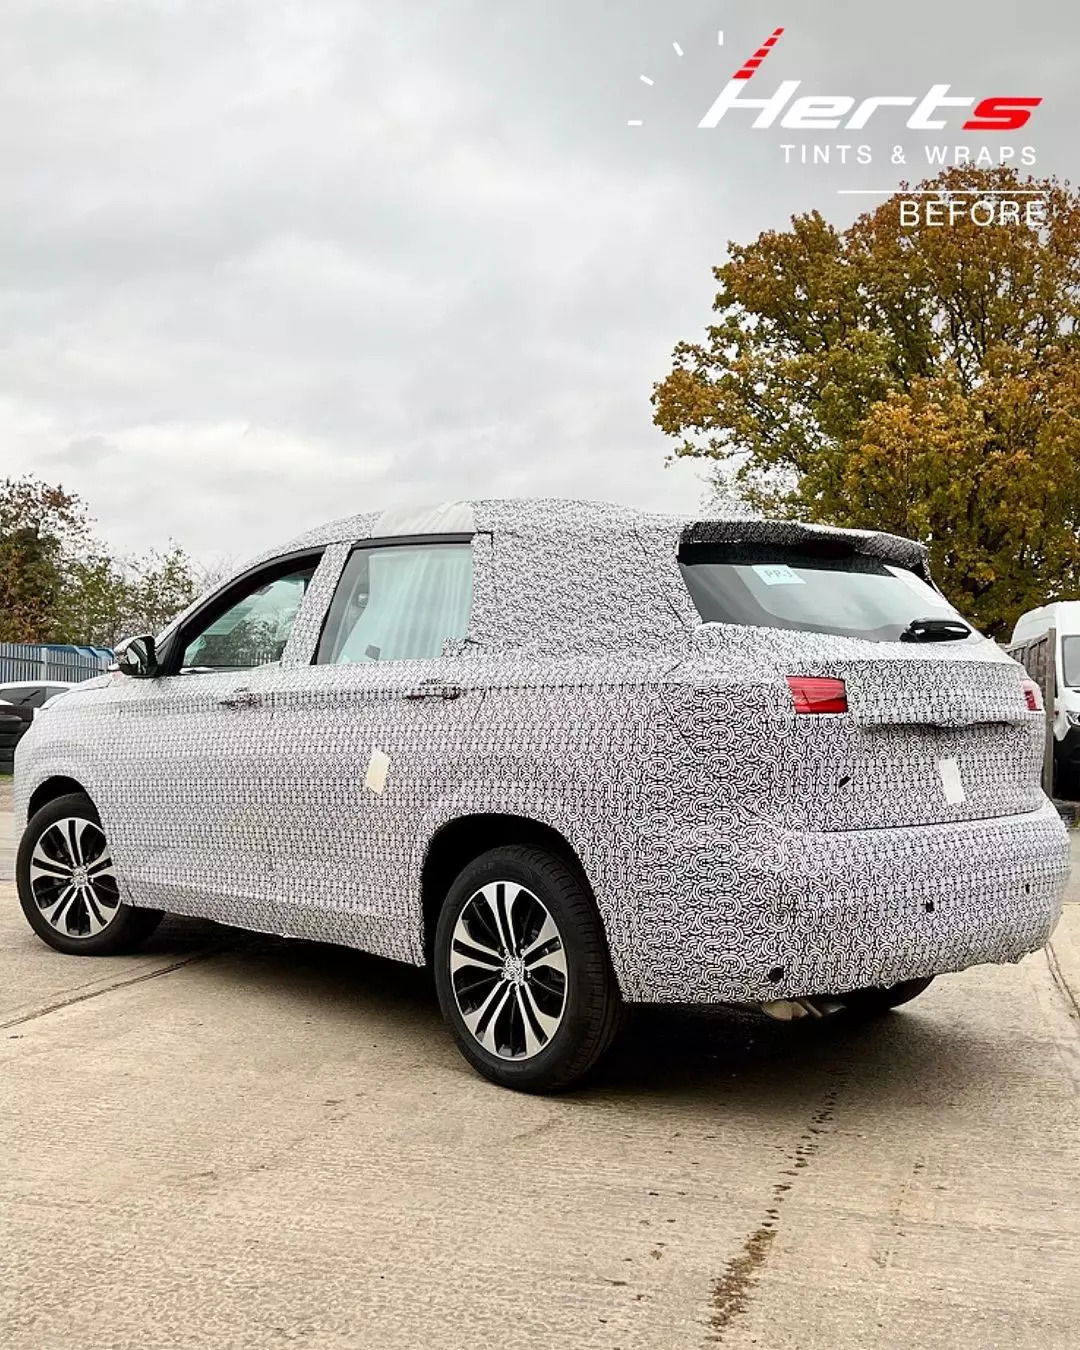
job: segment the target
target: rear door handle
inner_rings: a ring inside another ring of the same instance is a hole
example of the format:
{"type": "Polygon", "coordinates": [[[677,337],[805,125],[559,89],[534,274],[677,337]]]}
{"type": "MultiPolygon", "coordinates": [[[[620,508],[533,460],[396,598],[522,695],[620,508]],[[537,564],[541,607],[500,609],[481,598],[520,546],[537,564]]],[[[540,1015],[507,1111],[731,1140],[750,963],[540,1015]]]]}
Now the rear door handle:
{"type": "Polygon", "coordinates": [[[252,708],[257,706],[262,702],[261,697],[248,689],[238,689],[229,694],[224,696],[217,700],[218,706],[240,710],[252,708]]]}
{"type": "Polygon", "coordinates": [[[434,679],[422,682],[419,686],[405,692],[403,696],[406,700],[415,701],[430,699],[452,700],[461,697],[464,692],[462,687],[434,679]]]}

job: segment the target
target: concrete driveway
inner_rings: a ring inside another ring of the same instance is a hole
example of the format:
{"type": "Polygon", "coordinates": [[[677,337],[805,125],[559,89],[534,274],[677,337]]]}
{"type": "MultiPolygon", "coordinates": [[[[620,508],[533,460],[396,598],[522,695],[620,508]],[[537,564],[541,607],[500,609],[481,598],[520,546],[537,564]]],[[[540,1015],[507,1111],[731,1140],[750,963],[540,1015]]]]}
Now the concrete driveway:
{"type": "MultiPolygon", "coordinates": [[[[670,1350],[715,1345],[801,1350],[847,1347],[1075,1347],[1080,1341],[1080,909],[1075,892],[1050,954],[944,979],[908,1010],[861,1028],[844,1020],[784,1026],[730,1013],[641,1012],[600,1079],[586,1090],[556,1100],[514,1096],[475,1078],[449,1043],[424,974],[347,952],[173,920],[140,957],[95,961],[52,954],[24,926],[11,885],[0,885],[0,1344],[7,1350],[304,1346],[380,1350],[581,1347],[670,1350]]],[[[10,817],[0,813],[0,867],[10,838],[10,817]]]]}

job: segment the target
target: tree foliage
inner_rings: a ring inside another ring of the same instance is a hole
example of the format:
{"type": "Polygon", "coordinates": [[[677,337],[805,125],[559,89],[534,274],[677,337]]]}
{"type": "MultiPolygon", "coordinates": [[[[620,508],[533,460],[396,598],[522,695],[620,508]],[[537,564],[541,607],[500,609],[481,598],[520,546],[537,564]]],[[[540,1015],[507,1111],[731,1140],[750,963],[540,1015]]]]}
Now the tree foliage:
{"type": "Polygon", "coordinates": [[[91,520],[82,501],[75,495],[30,477],[0,481],[0,641],[77,643],[113,647],[124,636],[140,632],[156,632],[193,599],[197,589],[191,561],[177,545],[139,557],[116,555],[94,538],[91,520]]]}
{"type": "Polygon", "coordinates": [[[921,188],[943,192],[1047,192],[1046,225],[902,224],[899,193],[840,232],[817,212],[793,218],[790,230],[765,232],[750,245],[730,245],[728,261],[713,271],[719,287],[705,342],[678,344],[672,371],[654,389],[655,422],[680,441],[675,454],[715,458],[750,506],[768,514],[895,531],[927,542],[937,576],[953,602],[991,634],[1004,637],[1021,610],[1080,591],[1080,195],[1055,180],[1021,182],[1013,170],[948,169],[921,188]]]}
{"type": "Polygon", "coordinates": [[[197,591],[189,558],[175,543],[165,552],[152,551],[141,557],[115,557],[99,550],[71,560],[66,587],[57,613],[61,632],[88,634],[84,638],[65,637],[63,641],[81,641],[113,648],[123,637],[141,633],[155,633],[190,603],[197,591]]]}
{"type": "Polygon", "coordinates": [[[89,534],[89,523],[80,499],[58,487],[53,487],[29,477],[16,480],[6,479],[0,486],[0,641],[33,642],[52,640],[55,616],[63,602],[68,559],[84,546],[89,534]]]}

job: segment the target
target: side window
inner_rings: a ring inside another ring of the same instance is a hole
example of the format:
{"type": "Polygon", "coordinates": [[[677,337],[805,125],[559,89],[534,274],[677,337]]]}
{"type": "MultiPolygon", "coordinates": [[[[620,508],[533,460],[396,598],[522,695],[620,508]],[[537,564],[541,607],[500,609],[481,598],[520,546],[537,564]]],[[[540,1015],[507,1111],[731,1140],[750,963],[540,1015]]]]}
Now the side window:
{"type": "Polygon", "coordinates": [[[445,642],[465,636],[472,599],[472,550],[470,544],[427,544],[357,548],[350,556],[331,604],[315,660],[319,665],[434,658],[440,656],[445,642]]]}
{"type": "Polygon", "coordinates": [[[183,669],[242,669],[280,662],[307,587],[317,564],[312,561],[303,567],[269,581],[256,581],[251,588],[194,634],[185,634],[186,642],[180,664],[183,669]]]}

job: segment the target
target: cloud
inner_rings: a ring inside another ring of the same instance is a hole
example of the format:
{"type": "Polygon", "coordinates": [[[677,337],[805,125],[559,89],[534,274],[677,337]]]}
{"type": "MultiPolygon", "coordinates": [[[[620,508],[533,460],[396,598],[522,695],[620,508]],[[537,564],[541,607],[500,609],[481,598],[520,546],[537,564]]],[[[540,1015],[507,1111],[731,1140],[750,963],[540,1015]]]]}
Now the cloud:
{"type": "MultiPolygon", "coordinates": [[[[172,536],[199,554],[250,554],[342,512],[475,495],[573,494],[691,510],[701,498],[701,467],[663,464],[671,446],[650,423],[649,389],[667,370],[672,346],[708,323],[712,276],[730,238],[746,238],[806,207],[839,208],[835,173],[781,167],[776,149],[741,123],[726,134],[696,133],[694,122],[734,66],[783,15],[730,18],[719,49],[715,7],[703,1],[500,5],[495,0],[379,5],[363,0],[8,0],[0,17],[0,163],[8,207],[0,221],[0,420],[4,473],[32,470],[80,492],[119,547],[143,548],[172,536]]],[[[1018,17],[1000,3],[954,5],[995,35],[992,57],[941,30],[938,7],[920,3],[853,23],[841,0],[828,0],[789,29],[775,78],[799,76],[815,87],[869,93],[879,80],[920,89],[947,68],[960,81],[1006,65],[1057,103],[1045,123],[1046,167],[1068,170],[1071,73],[1045,52],[1044,28],[1075,23],[1073,11],[1043,3],[1018,17]]]]}

